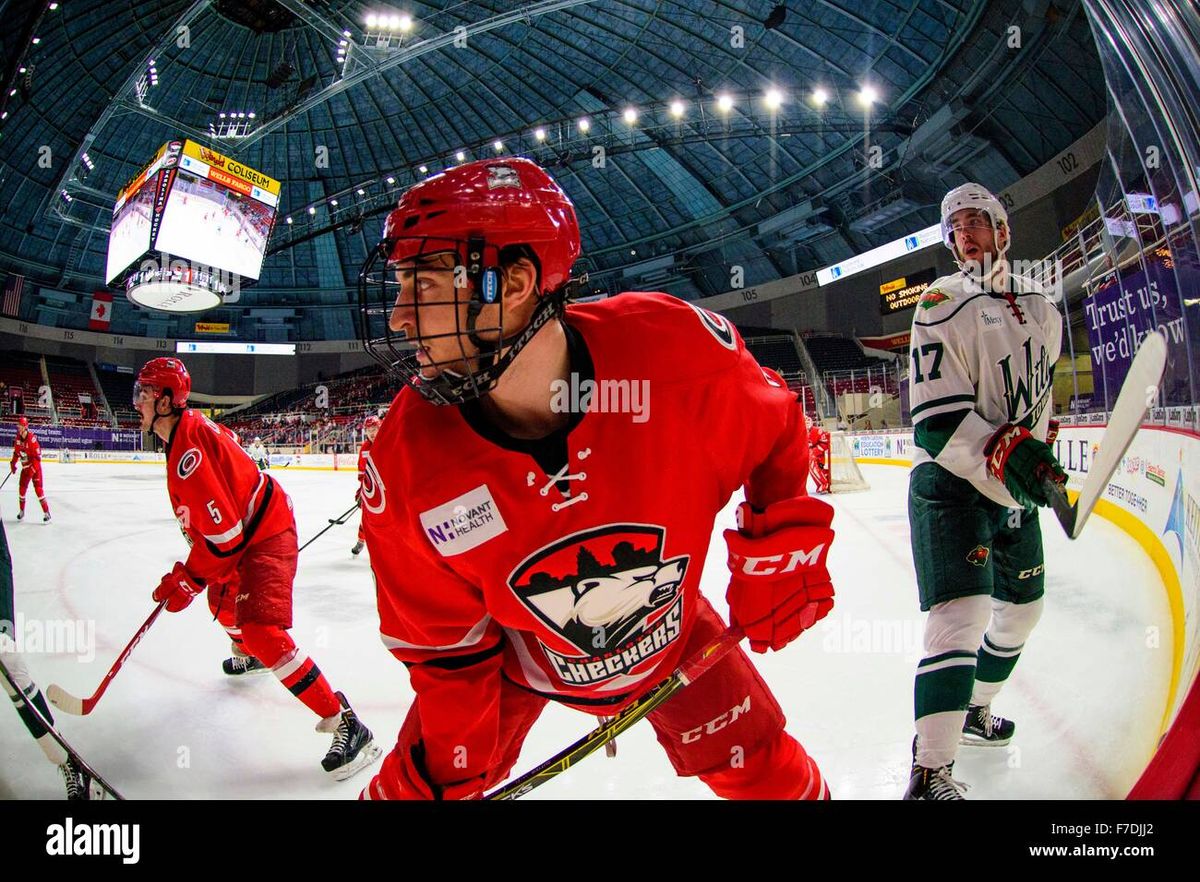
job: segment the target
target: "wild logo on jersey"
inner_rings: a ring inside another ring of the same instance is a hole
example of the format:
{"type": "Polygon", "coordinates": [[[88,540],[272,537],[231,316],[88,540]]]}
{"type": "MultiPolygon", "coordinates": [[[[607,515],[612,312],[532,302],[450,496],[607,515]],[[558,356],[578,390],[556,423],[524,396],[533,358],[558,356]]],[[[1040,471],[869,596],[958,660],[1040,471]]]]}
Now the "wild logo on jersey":
{"type": "Polygon", "coordinates": [[[690,556],[685,555],[665,561],[662,552],[666,529],[653,525],[615,524],[571,535],[530,555],[508,578],[509,587],[532,613],[584,654],[580,656],[564,655],[543,644],[543,651],[563,682],[582,685],[593,684],[624,674],[670,645],[679,636],[682,623],[682,583],[690,556]]]}
{"type": "Polygon", "coordinates": [[[1053,374],[1053,366],[1050,362],[1045,345],[1040,345],[1037,360],[1033,357],[1032,338],[1027,336],[1021,348],[1022,352],[1016,355],[1017,362],[1014,369],[1013,354],[1008,355],[996,362],[1002,375],[1005,402],[1008,422],[1020,422],[1027,426],[1035,425],[1049,400],[1053,374]]]}

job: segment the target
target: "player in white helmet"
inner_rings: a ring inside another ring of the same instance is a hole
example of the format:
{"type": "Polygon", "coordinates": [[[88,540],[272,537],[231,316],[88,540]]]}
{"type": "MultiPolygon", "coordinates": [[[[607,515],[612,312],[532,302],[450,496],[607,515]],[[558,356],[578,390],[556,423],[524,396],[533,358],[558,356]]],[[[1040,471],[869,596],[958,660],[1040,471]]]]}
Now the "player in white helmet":
{"type": "Polygon", "coordinates": [[[1000,201],[981,185],[969,183],[948,192],[942,204],[941,222],[945,242],[961,271],[938,279],[923,294],[915,310],[910,347],[910,396],[915,445],[909,492],[911,537],[921,609],[928,612],[924,653],[915,678],[916,739],[907,799],[961,799],[965,786],[951,777],[958,744],[1005,745],[1013,738],[1015,724],[991,713],[991,702],[1011,673],[1042,610],[1044,567],[1038,507],[1048,505],[1046,482],[1065,483],[1066,477],[1050,446],[1057,427],[1050,418],[1053,370],[1061,349],[1062,316],[1034,280],[1013,275],[1006,256],[1011,238],[1006,210],[1000,201]]]}
{"type": "Polygon", "coordinates": [[[269,468],[269,452],[263,443],[261,437],[255,436],[248,452],[261,471],[269,468]]]}

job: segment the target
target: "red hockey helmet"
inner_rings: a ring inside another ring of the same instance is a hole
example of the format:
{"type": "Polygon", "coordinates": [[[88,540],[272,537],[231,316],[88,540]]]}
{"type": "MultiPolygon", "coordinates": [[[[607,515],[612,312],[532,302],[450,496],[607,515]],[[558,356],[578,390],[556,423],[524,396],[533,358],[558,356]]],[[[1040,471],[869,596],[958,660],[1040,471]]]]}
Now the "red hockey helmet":
{"type": "Polygon", "coordinates": [[[364,430],[373,428],[377,430],[381,426],[381,421],[379,417],[375,415],[368,415],[363,422],[363,426],[364,430]]]}
{"type": "Polygon", "coordinates": [[[146,363],[137,376],[133,391],[133,398],[135,406],[143,389],[153,390],[153,396],[156,400],[164,390],[170,390],[173,407],[184,407],[191,392],[191,379],[186,367],[181,360],[173,357],[158,357],[146,363]]]}
{"type": "Polygon", "coordinates": [[[529,160],[515,157],[471,162],[430,177],[407,190],[386,220],[383,239],[367,260],[360,277],[360,337],[368,353],[435,404],[452,404],[476,397],[493,388],[501,373],[541,327],[560,312],[568,293],[572,267],[580,254],[580,230],[572,202],[546,171],[529,160]],[[468,338],[479,353],[465,371],[459,361],[421,364],[400,343],[404,338],[389,327],[389,316],[400,294],[400,285],[392,278],[399,263],[412,266],[419,272],[437,272],[435,268],[422,269],[423,258],[448,253],[455,255],[455,272],[464,271],[465,291],[440,303],[425,301],[413,304],[414,338],[428,342],[433,338],[422,330],[423,307],[454,306],[457,315],[454,332],[435,336],[468,338]],[[540,301],[523,328],[504,328],[503,308],[495,320],[479,318],[484,307],[503,303],[502,265],[521,256],[530,259],[538,269],[540,301]],[[432,366],[439,369],[432,379],[422,374],[432,366]],[[465,302],[465,316],[458,312],[465,302]]]}
{"type": "Polygon", "coordinates": [[[28,428],[29,423],[27,417],[21,415],[18,419],[18,426],[24,428],[28,428]]]}
{"type": "Polygon", "coordinates": [[[526,158],[513,158],[469,162],[424,180],[405,192],[385,223],[384,236],[388,260],[402,260],[430,250],[420,246],[420,240],[449,240],[464,243],[477,236],[498,250],[511,245],[528,245],[538,257],[542,292],[555,292],[569,280],[572,266],[580,254],[580,230],[572,202],[545,170],[526,158]]]}

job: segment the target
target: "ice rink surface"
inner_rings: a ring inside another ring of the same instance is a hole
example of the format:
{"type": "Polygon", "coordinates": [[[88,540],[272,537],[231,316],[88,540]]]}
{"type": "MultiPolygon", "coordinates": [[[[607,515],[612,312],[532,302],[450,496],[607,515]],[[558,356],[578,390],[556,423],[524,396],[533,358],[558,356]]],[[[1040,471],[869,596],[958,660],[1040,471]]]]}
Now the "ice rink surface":
{"type": "MultiPolygon", "coordinates": [[[[1095,517],[1080,540],[1068,543],[1052,517],[1042,517],[1048,571],[1046,612],[993,710],[1018,722],[1010,747],[962,749],[955,776],[971,785],[968,798],[1122,798],[1153,751],[1165,709],[1172,652],[1170,618],[1162,583],[1136,542],[1110,523],[1095,517]]],[[[128,798],[354,798],[377,767],[340,784],[329,780],[319,767],[330,738],[312,731],[317,719],[269,675],[233,680],[219,669],[230,645],[201,598],[182,614],[160,616],[90,717],[55,716],[65,737],[128,798]]],[[[754,658],[788,715],[789,729],[818,761],[837,799],[897,799],[905,787],[910,758],[913,674],[921,653],[923,617],[918,608],[906,512],[907,469],[864,465],[870,491],[834,496],[836,540],[829,561],[838,597],[832,614],[782,652],[754,658]]],[[[14,561],[18,621],[73,620],[95,629],[92,659],[69,653],[28,652],[29,670],[43,689],[54,681],[78,696],[88,695],[153,606],[150,596],[159,579],[188,550],[169,507],[162,465],[45,464],[45,487],[55,520],[46,525],[31,493],[25,522],[16,522],[16,480],[0,492],[0,506],[14,561]]],[[[412,699],[405,669],[380,643],[367,554],[352,559],[356,520],[333,528],[301,554],[295,593],[295,639],[318,663],[335,689],[342,689],[387,751],[412,699]]],[[[603,799],[713,798],[698,780],[676,778],[649,725],[642,722],[620,738],[617,758],[594,755],[526,799],[603,799]]],[[[12,711],[0,709],[0,798],[62,798],[63,784],[12,711]]],[[[355,474],[273,468],[272,473],[294,499],[301,543],[353,504],[355,474]]],[[[593,717],[551,705],[527,738],[518,773],[550,756],[595,726],[593,717]]],[[[717,524],[703,579],[704,591],[723,613],[726,572],[721,530],[733,526],[733,502],[717,524]]]]}

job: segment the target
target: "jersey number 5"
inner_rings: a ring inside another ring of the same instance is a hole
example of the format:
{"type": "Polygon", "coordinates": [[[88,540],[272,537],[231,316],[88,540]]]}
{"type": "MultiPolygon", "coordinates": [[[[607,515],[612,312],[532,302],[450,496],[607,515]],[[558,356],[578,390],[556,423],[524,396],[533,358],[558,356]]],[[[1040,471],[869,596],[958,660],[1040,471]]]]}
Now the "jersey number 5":
{"type": "Polygon", "coordinates": [[[913,364],[913,383],[919,383],[925,380],[936,380],[941,378],[940,367],[944,352],[943,344],[939,342],[923,344],[918,348],[914,347],[910,352],[913,364]],[[928,373],[923,375],[921,369],[922,359],[926,359],[928,373]],[[928,356],[932,356],[932,364],[928,363],[928,356]]]}
{"type": "Polygon", "coordinates": [[[207,503],[206,507],[215,526],[221,524],[223,518],[219,510],[215,504],[215,500],[211,500],[207,503]]]}

